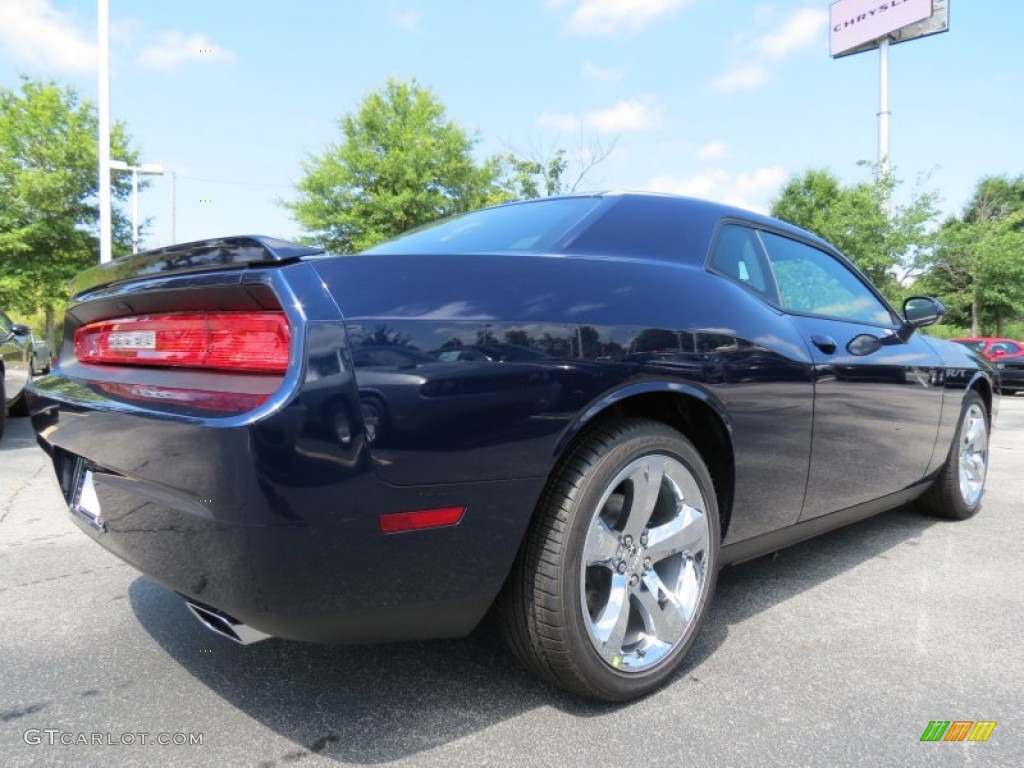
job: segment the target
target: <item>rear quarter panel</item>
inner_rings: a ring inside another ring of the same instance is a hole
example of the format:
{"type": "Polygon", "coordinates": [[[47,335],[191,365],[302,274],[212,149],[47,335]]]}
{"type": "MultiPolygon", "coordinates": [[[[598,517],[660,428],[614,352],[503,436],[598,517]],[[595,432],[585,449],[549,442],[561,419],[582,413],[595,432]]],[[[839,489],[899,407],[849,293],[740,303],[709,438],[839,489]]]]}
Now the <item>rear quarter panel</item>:
{"type": "Polygon", "coordinates": [[[383,397],[390,418],[371,446],[374,469],[388,484],[405,485],[547,477],[569,435],[618,397],[642,391],[672,391],[710,403],[731,433],[735,458],[736,496],[729,538],[752,536],[796,521],[807,476],[812,408],[811,362],[805,345],[786,318],[735,285],[695,266],[658,260],[507,254],[408,256],[376,254],[311,260],[344,316],[352,345],[392,343],[427,352],[498,342],[522,345],[546,356],[531,362],[442,362],[403,368],[354,371],[361,394],[383,397]]]}

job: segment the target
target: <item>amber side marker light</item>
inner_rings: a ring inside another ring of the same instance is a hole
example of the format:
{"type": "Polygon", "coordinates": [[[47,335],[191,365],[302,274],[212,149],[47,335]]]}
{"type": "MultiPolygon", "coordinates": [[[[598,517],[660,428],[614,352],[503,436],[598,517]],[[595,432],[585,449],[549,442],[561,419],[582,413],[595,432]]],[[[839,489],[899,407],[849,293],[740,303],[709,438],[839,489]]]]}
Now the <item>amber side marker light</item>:
{"type": "Polygon", "coordinates": [[[213,369],[252,373],[282,374],[287,370],[290,348],[290,328],[284,312],[186,312],[115,318],[85,325],[74,332],[75,358],[85,363],[213,369]]]}
{"type": "Polygon", "coordinates": [[[379,520],[380,531],[385,534],[403,532],[433,528],[455,526],[460,522],[466,510],[466,507],[448,507],[432,509],[395,513],[381,514],[379,520]]]}

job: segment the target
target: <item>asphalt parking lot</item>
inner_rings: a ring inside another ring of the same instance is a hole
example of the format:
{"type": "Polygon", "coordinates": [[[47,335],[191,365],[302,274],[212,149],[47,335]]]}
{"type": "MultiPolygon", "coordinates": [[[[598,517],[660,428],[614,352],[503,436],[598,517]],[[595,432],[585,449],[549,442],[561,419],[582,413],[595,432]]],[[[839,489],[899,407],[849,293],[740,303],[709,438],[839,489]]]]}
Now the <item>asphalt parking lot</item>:
{"type": "Polygon", "coordinates": [[[244,648],[209,634],[195,622],[178,599],[89,541],[68,519],[61,496],[26,419],[11,419],[0,450],[0,764],[255,766],[373,765],[628,766],[1024,765],[1024,594],[1022,488],[1024,473],[1024,396],[1003,398],[992,446],[990,479],[984,508],[976,519],[960,523],[932,521],[903,508],[723,572],[708,625],[674,683],[646,700],[623,706],[591,706],[547,688],[519,669],[487,627],[461,641],[350,648],[313,646],[274,640],[244,648]],[[988,742],[922,743],[920,737],[931,720],[997,721],[988,742]]]}

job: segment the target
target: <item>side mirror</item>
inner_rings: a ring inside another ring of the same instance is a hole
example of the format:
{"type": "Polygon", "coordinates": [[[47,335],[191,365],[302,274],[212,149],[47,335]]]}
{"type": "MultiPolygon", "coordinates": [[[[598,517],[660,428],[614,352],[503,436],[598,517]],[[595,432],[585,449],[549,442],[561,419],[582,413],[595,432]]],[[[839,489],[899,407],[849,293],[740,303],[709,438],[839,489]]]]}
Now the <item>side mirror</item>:
{"type": "Polygon", "coordinates": [[[23,324],[17,323],[12,323],[10,327],[12,333],[16,335],[23,336],[30,334],[31,330],[29,326],[23,324]]]}
{"type": "Polygon", "coordinates": [[[904,302],[903,311],[906,324],[915,328],[921,328],[932,325],[938,322],[944,314],[945,308],[938,300],[927,297],[910,297],[904,302]]]}

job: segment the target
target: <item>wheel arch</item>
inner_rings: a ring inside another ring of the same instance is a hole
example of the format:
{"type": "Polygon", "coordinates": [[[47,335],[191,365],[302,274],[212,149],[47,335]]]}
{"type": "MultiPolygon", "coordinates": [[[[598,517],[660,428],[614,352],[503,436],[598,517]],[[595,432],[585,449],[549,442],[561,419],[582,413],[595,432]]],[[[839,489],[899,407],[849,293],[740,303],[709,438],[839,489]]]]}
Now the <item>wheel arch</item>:
{"type": "Polygon", "coordinates": [[[984,375],[979,371],[968,385],[965,391],[977,391],[984,402],[990,423],[993,417],[993,406],[994,388],[992,382],[984,375]]]}
{"type": "Polygon", "coordinates": [[[712,395],[699,388],[673,382],[645,382],[608,393],[582,413],[563,433],[555,448],[554,477],[563,457],[597,425],[613,420],[641,417],[664,423],[682,434],[693,444],[706,464],[711,475],[719,510],[721,537],[725,537],[731,517],[735,475],[734,453],[730,421],[722,403],[712,395]]]}

